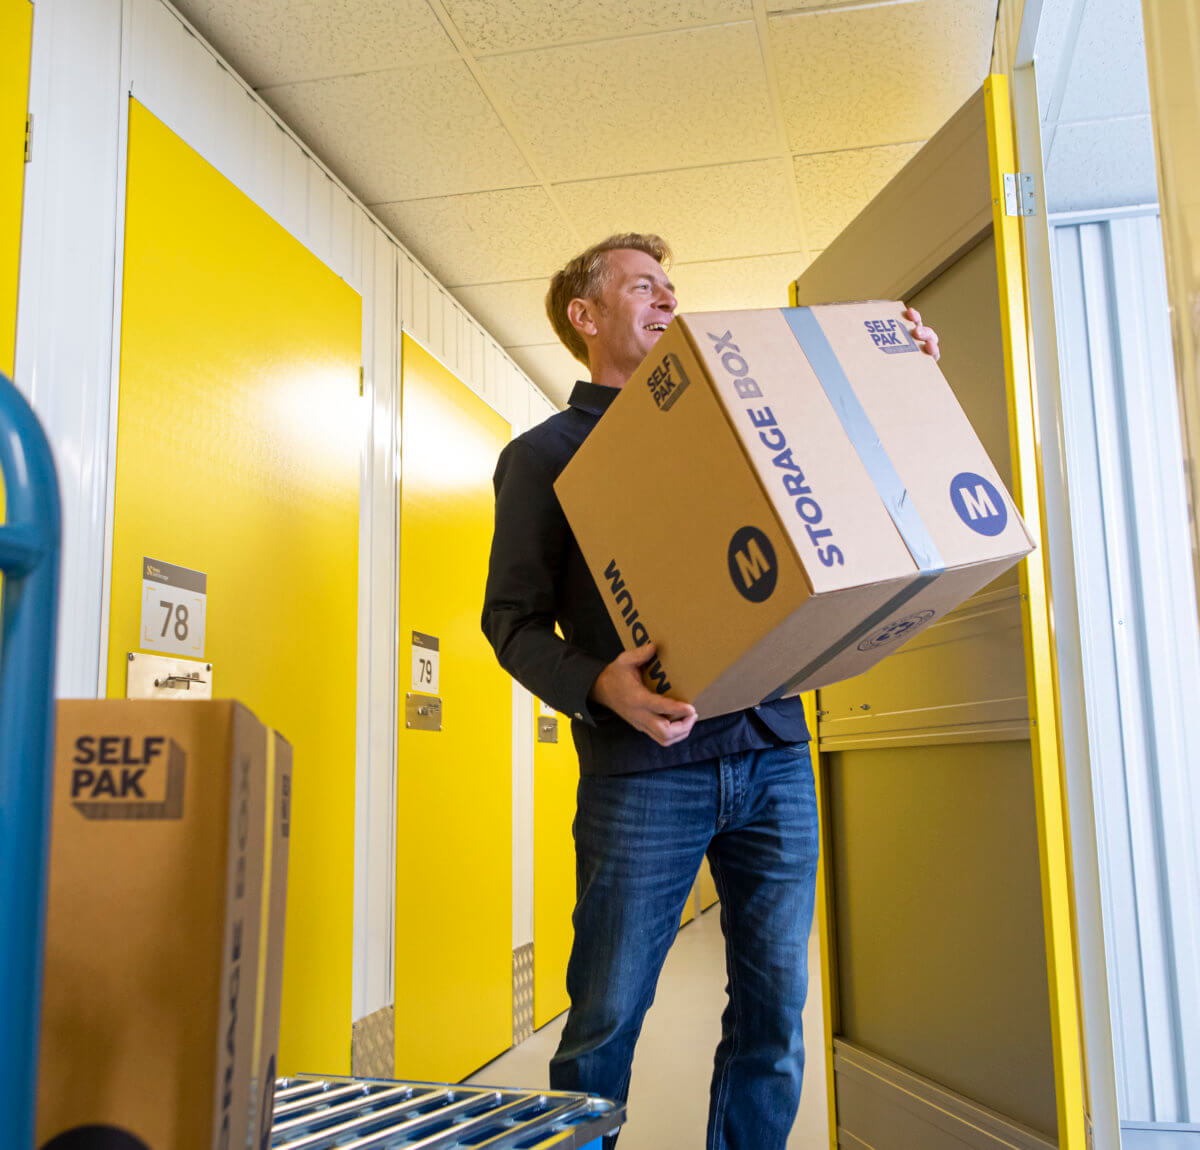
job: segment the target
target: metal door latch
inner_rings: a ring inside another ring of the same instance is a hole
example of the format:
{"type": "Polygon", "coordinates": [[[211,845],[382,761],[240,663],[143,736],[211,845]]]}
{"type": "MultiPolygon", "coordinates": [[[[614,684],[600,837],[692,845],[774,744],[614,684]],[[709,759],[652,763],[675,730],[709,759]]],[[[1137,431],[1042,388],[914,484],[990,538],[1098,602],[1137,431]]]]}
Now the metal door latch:
{"type": "Polygon", "coordinates": [[[129,652],[127,658],[126,698],[143,699],[207,700],[212,698],[213,680],[213,663],[199,663],[194,660],[137,652],[129,652]]]}
{"type": "Polygon", "coordinates": [[[162,678],[153,679],[153,685],[158,688],[190,690],[192,684],[204,685],[206,680],[201,679],[199,671],[184,675],[169,674],[162,678]]]}
{"type": "Polygon", "coordinates": [[[442,701],[440,697],[409,691],[406,695],[405,704],[406,728],[415,730],[442,731],[442,701]]]}

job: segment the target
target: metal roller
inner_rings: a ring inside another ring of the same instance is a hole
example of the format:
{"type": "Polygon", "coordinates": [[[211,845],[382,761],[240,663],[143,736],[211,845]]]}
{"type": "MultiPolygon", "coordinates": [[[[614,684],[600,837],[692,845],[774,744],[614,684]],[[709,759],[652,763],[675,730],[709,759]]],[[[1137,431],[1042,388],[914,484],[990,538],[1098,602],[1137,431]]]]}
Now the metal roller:
{"type": "Polygon", "coordinates": [[[582,1094],[408,1082],[300,1076],[277,1081],[271,1139],[271,1150],[468,1150],[584,1150],[599,1146],[601,1137],[624,1123],[624,1106],[582,1094]]]}

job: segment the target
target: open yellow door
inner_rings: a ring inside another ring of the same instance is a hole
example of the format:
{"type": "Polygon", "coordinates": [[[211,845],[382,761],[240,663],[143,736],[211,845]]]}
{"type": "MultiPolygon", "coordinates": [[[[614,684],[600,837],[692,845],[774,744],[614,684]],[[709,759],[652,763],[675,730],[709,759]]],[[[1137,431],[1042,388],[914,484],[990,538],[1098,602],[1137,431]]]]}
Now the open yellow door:
{"type": "MultiPolygon", "coordinates": [[[[1057,689],[1045,546],[867,674],[816,693],[818,783],[822,808],[823,860],[819,902],[832,1144],[902,1150],[911,1147],[1085,1147],[1088,1111],[1082,1054],[1057,689]]],[[[1021,180],[1015,170],[1007,78],[993,76],[792,286],[793,305],[859,298],[901,298],[917,307],[942,336],[942,368],[1037,539],[1045,537],[1022,250],[1021,180]]]]}
{"type": "Polygon", "coordinates": [[[13,372],[17,291],[25,158],[25,137],[33,8],[29,0],[0,0],[0,153],[0,371],[11,378],[13,372]]]}
{"type": "Polygon", "coordinates": [[[402,349],[399,689],[400,706],[397,769],[395,980],[395,1067],[398,1077],[458,1082],[507,1049],[512,1042],[512,686],[479,629],[479,617],[493,525],[492,475],[497,457],[511,435],[508,423],[407,334],[402,349]]]}

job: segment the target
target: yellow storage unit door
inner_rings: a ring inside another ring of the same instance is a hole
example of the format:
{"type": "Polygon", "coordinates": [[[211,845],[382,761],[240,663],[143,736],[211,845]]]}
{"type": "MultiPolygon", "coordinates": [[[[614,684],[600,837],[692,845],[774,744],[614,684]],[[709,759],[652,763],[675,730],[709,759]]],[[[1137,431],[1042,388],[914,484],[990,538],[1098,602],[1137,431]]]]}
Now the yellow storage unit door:
{"type": "Polygon", "coordinates": [[[395,1008],[396,1074],[403,1078],[458,1081],[511,1046],[512,1032],[512,686],[481,633],[480,616],[493,522],[492,474],[498,454],[510,437],[509,425],[430,354],[405,335],[402,350],[399,696],[401,705],[398,741],[395,1008]],[[441,713],[441,730],[419,729],[433,708],[441,713]],[[426,712],[409,722],[409,695],[426,712]]]}
{"type": "Polygon", "coordinates": [[[211,664],[216,696],[239,698],[294,745],[294,781],[280,1070],[350,1073],[351,1016],[358,510],[359,463],[364,403],[358,396],[362,300],[352,289],[135,101],[131,100],[108,675],[109,696],[124,696],[127,653],[139,647],[143,556],[198,570],[208,576],[204,660],[211,664]]]}
{"type": "MultiPolygon", "coordinates": [[[[572,915],[576,892],[575,854],[572,827],[575,812],[579,770],[566,716],[557,716],[557,742],[535,742],[533,819],[534,827],[533,861],[534,937],[534,1027],[540,1028],[567,1008],[566,969],[573,938],[572,915]]],[[[535,722],[553,712],[540,710],[544,705],[535,700],[535,722]]]]}
{"type": "Polygon", "coordinates": [[[24,156],[33,8],[29,0],[0,0],[0,372],[10,377],[13,373],[19,259],[25,161],[24,156]]]}

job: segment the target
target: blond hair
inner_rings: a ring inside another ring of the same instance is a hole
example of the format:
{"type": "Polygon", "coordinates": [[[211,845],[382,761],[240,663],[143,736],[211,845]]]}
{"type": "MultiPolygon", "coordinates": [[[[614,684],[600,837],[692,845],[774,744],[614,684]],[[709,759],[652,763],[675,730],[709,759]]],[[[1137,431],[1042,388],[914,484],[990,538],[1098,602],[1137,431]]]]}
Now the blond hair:
{"type": "Polygon", "coordinates": [[[558,337],[575,358],[586,366],[589,361],[585,342],[571,323],[567,311],[569,303],[576,298],[599,301],[610,275],[606,253],[619,250],[637,250],[649,255],[666,268],[672,254],[667,243],[657,234],[631,232],[612,235],[590,247],[570,261],[552,277],[545,301],[546,313],[558,337]]]}

